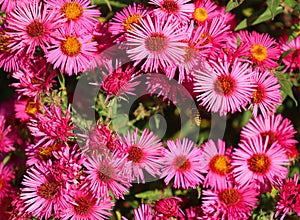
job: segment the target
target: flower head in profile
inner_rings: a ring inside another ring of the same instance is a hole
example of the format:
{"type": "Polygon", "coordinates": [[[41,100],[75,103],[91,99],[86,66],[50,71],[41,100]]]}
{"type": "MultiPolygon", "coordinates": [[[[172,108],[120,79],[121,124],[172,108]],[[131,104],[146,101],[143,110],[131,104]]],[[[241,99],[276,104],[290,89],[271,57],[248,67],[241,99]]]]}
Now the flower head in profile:
{"type": "Polygon", "coordinates": [[[266,191],[270,191],[272,185],[278,181],[285,179],[288,172],[288,168],[284,166],[291,164],[286,154],[284,149],[276,141],[270,146],[268,146],[269,135],[264,141],[260,135],[251,139],[243,140],[239,145],[240,148],[236,148],[233,155],[233,171],[235,178],[236,182],[242,185],[247,185],[253,182],[262,192],[266,191]]]}
{"type": "Polygon", "coordinates": [[[204,179],[202,173],[204,173],[203,168],[199,165],[201,165],[202,155],[201,150],[191,141],[185,138],[181,141],[180,139],[176,139],[176,142],[169,140],[167,142],[168,149],[165,150],[164,156],[162,160],[163,165],[161,177],[164,178],[164,181],[167,185],[174,177],[174,182],[173,186],[176,188],[181,188],[186,189],[190,187],[195,189],[197,185],[201,184],[204,179]]]}
{"type": "Polygon", "coordinates": [[[158,16],[151,17],[150,15],[146,15],[145,17],[140,19],[138,24],[133,26],[132,30],[128,30],[127,43],[129,47],[128,52],[130,58],[135,61],[135,65],[138,65],[141,61],[145,59],[145,60],[141,68],[146,71],[157,71],[159,67],[165,67],[170,65],[175,64],[183,59],[184,51],[183,47],[186,46],[186,43],[181,42],[185,37],[185,33],[183,33],[179,27],[179,23],[173,21],[170,17],[167,19],[163,19],[158,16]]]}
{"type": "Polygon", "coordinates": [[[300,200],[300,185],[298,182],[299,178],[299,174],[294,173],[294,178],[289,178],[285,179],[282,183],[275,187],[278,189],[278,201],[277,201],[275,218],[279,216],[281,213],[281,217],[280,220],[282,220],[288,215],[292,215],[293,211],[295,211],[299,217],[300,215],[300,206],[299,208],[300,200]]]}
{"type": "Polygon", "coordinates": [[[173,217],[174,218],[180,217],[182,215],[182,211],[180,208],[180,204],[182,201],[182,199],[178,197],[171,197],[167,198],[164,198],[157,201],[156,202],[153,209],[154,209],[156,218],[168,219],[173,217]]]}
{"type": "Polygon", "coordinates": [[[70,220],[68,219],[77,220],[89,219],[92,220],[99,220],[108,219],[111,215],[110,210],[112,210],[113,203],[111,202],[109,197],[103,197],[99,198],[95,195],[87,190],[77,189],[75,189],[70,193],[72,198],[68,203],[66,207],[61,214],[62,220],[70,220]]]}
{"type": "Polygon", "coordinates": [[[255,118],[256,117],[260,111],[264,117],[266,117],[273,114],[276,110],[276,106],[281,104],[282,102],[282,96],[280,90],[280,85],[277,78],[271,73],[268,71],[262,71],[256,68],[252,75],[251,79],[256,87],[255,91],[253,93],[250,108],[253,107],[252,112],[255,118]]]}
{"type": "Polygon", "coordinates": [[[169,17],[171,17],[178,22],[182,22],[189,21],[187,20],[191,17],[193,10],[194,12],[194,4],[190,3],[189,4],[190,0],[150,0],[150,2],[148,3],[158,6],[159,8],[153,10],[153,13],[160,17],[164,18],[162,19],[166,19],[169,17]]]}
{"type": "Polygon", "coordinates": [[[297,69],[300,70],[300,36],[297,37],[289,42],[286,41],[288,40],[283,40],[281,50],[282,54],[288,52],[288,53],[282,60],[286,67],[284,70],[285,71],[289,70],[289,72],[292,72],[297,69]]]}
{"type": "Polygon", "coordinates": [[[11,125],[8,125],[7,126],[5,117],[2,115],[0,115],[0,153],[4,152],[8,152],[15,149],[13,145],[14,145],[14,141],[12,137],[12,133],[11,125]]]}
{"type": "Polygon", "coordinates": [[[126,156],[127,161],[126,168],[133,182],[134,181],[145,183],[145,177],[144,173],[145,171],[154,178],[160,175],[161,166],[161,162],[162,146],[160,141],[156,135],[152,132],[147,129],[144,130],[140,136],[138,133],[138,129],[136,129],[133,134],[127,133],[127,135],[124,134],[121,141],[123,152],[128,155],[126,156]]]}
{"type": "Polygon", "coordinates": [[[87,170],[86,171],[87,176],[86,178],[87,182],[87,186],[91,189],[94,194],[103,197],[109,196],[109,192],[112,192],[116,199],[122,198],[124,199],[123,195],[129,191],[126,189],[132,185],[129,182],[128,174],[125,169],[126,157],[121,158],[116,155],[116,153],[106,153],[102,155],[95,155],[87,158],[86,162],[84,164],[87,170]]]}
{"type": "Polygon", "coordinates": [[[91,33],[95,28],[98,22],[97,17],[101,16],[100,15],[100,11],[96,9],[93,8],[96,6],[90,6],[91,1],[89,0],[59,0],[61,1],[53,0],[46,0],[46,3],[49,7],[51,9],[66,20],[65,27],[66,28],[72,28],[76,33],[78,29],[84,29],[84,32],[88,32],[91,33]]]}
{"type": "Polygon", "coordinates": [[[203,200],[202,198],[203,203],[202,207],[204,216],[209,217],[203,219],[218,219],[237,220],[241,220],[248,219],[251,215],[251,210],[257,207],[259,193],[256,190],[253,185],[241,186],[235,185],[228,183],[226,187],[222,189],[216,190],[204,190],[203,193],[203,200]]]}
{"type": "Polygon", "coordinates": [[[247,51],[248,51],[247,55],[252,62],[262,69],[262,70],[266,68],[269,69],[274,68],[278,66],[278,63],[276,62],[279,58],[280,54],[280,48],[278,45],[278,43],[267,34],[265,33],[263,34],[255,32],[242,31],[238,34],[242,42],[242,44],[247,45],[247,51]]]}
{"type": "Polygon", "coordinates": [[[63,20],[54,13],[48,10],[48,4],[43,4],[35,0],[29,2],[17,5],[15,9],[8,14],[7,21],[8,25],[7,29],[9,30],[8,34],[13,39],[10,46],[12,51],[19,53],[24,50],[28,54],[33,55],[37,46],[39,46],[44,51],[46,51],[52,40],[56,38],[57,34],[56,29],[62,26],[63,20]]]}
{"type": "Polygon", "coordinates": [[[202,145],[203,151],[203,161],[202,165],[204,166],[204,169],[208,170],[208,173],[205,178],[203,186],[206,187],[210,186],[213,189],[221,189],[226,188],[227,181],[229,181],[229,176],[232,170],[230,151],[226,151],[225,146],[226,148],[224,140],[218,139],[218,141],[216,145],[213,140],[210,139],[205,143],[202,145]]]}
{"type": "Polygon", "coordinates": [[[47,48],[48,50],[45,55],[48,62],[53,64],[55,68],[60,68],[61,71],[66,73],[69,75],[75,74],[76,75],[80,72],[82,72],[88,69],[90,64],[92,60],[96,54],[97,50],[97,43],[94,41],[92,41],[92,34],[86,34],[80,31],[74,32],[70,29],[64,28],[66,29],[58,29],[58,35],[57,39],[53,40],[52,43],[53,45],[47,48]]]}
{"type": "Polygon", "coordinates": [[[256,136],[261,135],[264,142],[267,136],[269,136],[268,143],[269,146],[276,142],[284,148],[287,153],[293,153],[295,145],[297,141],[294,136],[296,132],[291,122],[288,118],[283,118],[283,116],[279,114],[275,115],[272,115],[266,118],[261,115],[257,117],[250,119],[248,123],[242,128],[241,135],[241,139],[244,140],[255,138],[256,136]]]}
{"type": "Polygon", "coordinates": [[[211,61],[210,64],[207,63],[201,68],[195,72],[194,92],[200,93],[197,97],[197,101],[209,111],[215,112],[219,112],[221,116],[236,112],[237,110],[240,111],[249,101],[251,97],[254,90],[249,77],[249,68],[248,64],[244,64],[236,60],[232,64],[226,60],[219,60],[219,62],[211,61]]]}

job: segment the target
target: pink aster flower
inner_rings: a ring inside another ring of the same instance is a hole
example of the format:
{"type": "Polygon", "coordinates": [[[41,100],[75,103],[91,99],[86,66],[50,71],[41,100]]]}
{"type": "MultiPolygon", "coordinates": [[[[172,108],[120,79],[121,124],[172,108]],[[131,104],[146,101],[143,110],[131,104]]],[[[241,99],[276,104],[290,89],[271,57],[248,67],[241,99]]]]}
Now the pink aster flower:
{"type": "Polygon", "coordinates": [[[299,206],[300,202],[300,184],[298,184],[299,176],[299,174],[294,174],[294,178],[290,178],[286,179],[280,184],[275,187],[279,190],[278,197],[278,201],[277,201],[275,218],[276,218],[281,214],[282,214],[280,220],[283,220],[286,216],[287,215],[292,215],[293,211],[295,211],[299,217],[300,215],[300,210],[299,206]]]}
{"type": "Polygon", "coordinates": [[[11,134],[12,134],[11,131],[12,133],[11,125],[6,126],[6,120],[4,116],[2,115],[0,115],[0,153],[4,152],[8,152],[15,149],[13,145],[14,143],[14,141],[11,134]]]}
{"type": "Polygon", "coordinates": [[[48,62],[54,64],[54,68],[60,67],[61,71],[66,73],[69,75],[75,74],[76,75],[80,72],[82,72],[88,69],[90,64],[92,60],[96,54],[97,50],[97,43],[92,40],[93,35],[89,34],[85,34],[79,31],[74,32],[70,29],[59,29],[59,33],[58,38],[53,41],[53,46],[47,47],[48,50],[45,55],[48,62]]]}
{"type": "Polygon", "coordinates": [[[25,175],[22,184],[23,186],[21,194],[21,198],[24,202],[27,212],[41,219],[45,217],[47,219],[52,216],[53,217],[59,216],[62,211],[67,207],[67,203],[70,199],[67,193],[63,183],[60,179],[56,179],[51,173],[47,167],[43,165],[38,165],[40,166],[30,168],[27,172],[27,175],[25,175]],[[55,213],[52,212],[55,211],[55,213]]]}
{"type": "Polygon", "coordinates": [[[184,138],[181,142],[180,139],[176,139],[176,142],[169,140],[167,142],[168,149],[165,150],[165,154],[162,160],[163,166],[161,178],[165,178],[164,181],[167,185],[174,177],[174,182],[173,186],[176,188],[181,188],[186,189],[190,187],[195,189],[197,185],[201,184],[204,178],[203,177],[202,172],[205,172],[201,166],[202,154],[200,149],[191,141],[186,138],[184,138]]]}
{"type": "Polygon", "coordinates": [[[139,20],[147,14],[147,10],[145,10],[142,4],[138,4],[134,3],[133,4],[123,8],[122,11],[116,13],[112,19],[114,21],[110,23],[110,28],[111,32],[115,35],[122,35],[128,32],[128,30],[132,30],[134,24],[139,24],[139,20]]]}
{"type": "Polygon", "coordinates": [[[278,66],[277,62],[280,56],[280,48],[277,42],[273,39],[267,34],[262,34],[252,31],[254,32],[241,31],[239,34],[242,44],[247,45],[247,51],[248,51],[247,55],[251,61],[263,70],[265,68],[269,69],[274,68],[278,66]]]}
{"type": "Polygon", "coordinates": [[[218,13],[219,14],[217,10],[218,5],[210,0],[196,0],[194,4],[195,5],[195,9],[193,13],[193,19],[199,24],[203,24],[203,22],[208,21],[215,17],[218,13]]]}
{"type": "Polygon", "coordinates": [[[0,163],[0,202],[2,202],[7,195],[8,195],[12,188],[11,184],[10,186],[10,181],[15,178],[15,176],[12,167],[6,166],[2,163],[0,163]]]}
{"type": "Polygon", "coordinates": [[[108,211],[112,209],[113,204],[108,197],[104,197],[98,198],[97,196],[86,190],[74,190],[71,194],[72,199],[68,202],[67,206],[63,211],[62,215],[60,216],[62,220],[82,220],[86,219],[93,220],[98,220],[109,219],[109,218],[112,214],[108,211]]]}
{"type": "Polygon", "coordinates": [[[86,33],[87,32],[91,33],[95,28],[98,22],[97,17],[100,17],[100,11],[96,9],[92,9],[96,6],[89,6],[91,2],[90,0],[58,0],[60,1],[54,0],[46,0],[46,4],[50,7],[49,8],[53,10],[59,14],[59,16],[62,16],[67,19],[65,28],[69,29],[69,28],[76,32],[77,32],[78,29],[84,29],[86,33]]]}
{"type": "Polygon", "coordinates": [[[123,135],[121,142],[123,148],[123,152],[127,155],[127,161],[126,168],[131,180],[135,181],[145,183],[145,178],[144,173],[145,171],[154,178],[160,175],[162,146],[157,136],[152,132],[147,129],[144,130],[141,135],[138,135],[138,129],[136,129],[133,134],[128,133],[123,135]]]}
{"type": "Polygon", "coordinates": [[[191,3],[187,3],[191,1],[189,0],[150,0],[149,3],[160,7],[158,8],[153,10],[153,13],[160,17],[164,19],[166,19],[169,17],[175,18],[177,20],[175,21],[184,22],[188,21],[191,16],[193,11],[194,11],[194,5],[191,3]]]}
{"type": "Polygon", "coordinates": [[[207,218],[203,219],[215,219],[238,220],[243,220],[248,219],[251,215],[251,210],[257,207],[258,199],[259,194],[253,186],[253,185],[244,186],[240,186],[228,184],[226,188],[213,191],[211,190],[203,190],[203,196],[202,200],[203,202],[202,207],[204,214],[207,218]]]}
{"type": "Polygon", "coordinates": [[[290,164],[289,160],[283,148],[275,142],[269,148],[268,144],[269,136],[266,137],[265,142],[260,135],[254,138],[242,141],[239,145],[240,148],[236,148],[233,157],[233,163],[232,161],[233,171],[236,182],[242,185],[247,185],[251,183],[256,184],[258,188],[262,191],[269,191],[274,183],[279,182],[283,179],[285,179],[288,172],[288,168],[284,167],[290,164]]]}
{"type": "Polygon", "coordinates": [[[261,135],[264,141],[267,135],[269,137],[269,141],[268,146],[275,142],[279,144],[285,149],[287,153],[292,153],[294,146],[298,141],[294,138],[296,131],[293,127],[291,122],[288,118],[284,118],[279,114],[277,115],[273,115],[266,118],[261,115],[255,118],[250,119],[250,121],[242,128],[241,135],[241,139],[244,140],[255,138],[256,136],[261,135]]]}
{"type": "Polygon", "coordinates": [[[142,204],[136,209],[134,209],[134,214],[135,220],[153,220],[153,217],[151,207],[147,204],[142,204]]]}
{"type": "Polygon", "coordinates": [[[196,71],[195,75],[194,92],[200,93],[197,97],[197,101],[209,111],[215,112],[219,112],[221,116],[229,113],[233,113],[242,109],[249,101],[252,95],[253,89],[249,76],[249,64],[243,64],[236,59],[232,65],[226,60],[217,60],[220,62],[211,61],[210,64],[206,63],[200,70],[196,71]]]}
{"type": "Polygon", "coordinates": [[[217,146],[212,139],[202,145],[203,151],[203,161],[202,165],[203,165],[205,170],[208,170],[208,173],[205,178],[203,186],[206,187],[210,186],[213,190],[216,189],[222,189],[226,188],[227,181],[230,181],[229,177],[232,170],[230,152],[230,150],[225,151],[225,142],[220,139],[218,139],[217,146]]]}
{"type": "Polygon", "coordinates": [[[298,68],[299,71],[300,69],[300,36],[297,37],[288,43],[287,40],[282,40],[282,44],[283,42],[281,49],[282,54],[288,52],[288,53],[282,60],[286,67],[284,70],[285,71],[290,70],[290,72],[292,72],[298,68]]]}
{"type": "Polygon", "coordinates": [[[133,30],[128,30],[127,41],[129,47],[128,52],[130,58],[135,61],[135,65],[139,64],[143,59],[146,59],[142,66],[142,70],[149,71],[158,70],[159,67],[165,67],[179,62],[183,60],[184,51],[183,47],[187,44],[179,41],[185,40],[185,33],[183,33],[179,27],[179,22],[173,22],[170,17],[165,20],[158,16],[154,16],[152,19],[149,14],[144,17],[145,18],[141,18],[139,24],[133,26],[133,30]]]}
{"type": "Polygon", "coordinates": [[[117,157],[116,153],[109,154],[107,153],[105,154],[92,156],[87,158],[87,160],[84,164],[87,170],[86,171],[87,175],[86,180],[87,180],[86,184],[95,194],[101,196],[99,197],[104,197],[109,196],[109,191],[111,191],[117,200],[120,198],[124,199],[123,195],[128,192],[127,186],[128,187],[132,186],[129,182],[128,176],[125,170],[126,157],[120,158],[122,157],[117,157]]]}
{"type": "Polygon", "coordinates": [[[153,209],[154,209],[155,213],[154,212],[155,218],[156,219],[164,219],[177,218],[180,216],[182,216],[182,211],[180,208],[180,204],[182,201],[182,199],[178,197],[171,197],[167,198],[164,198],[157,201],[156,202],[153,209]]]}
{"type": "Polygon", "coordinates": [[[22,4],[26,2],[26,0],[17,0],[19,1],[13,0],[0,0],[1,10],[1,11],[5,11],[6,13],[10,13],[17,5],[22,4]]]}
{"type": "Polygon", "coordinates": [[[260,111],[264,117],[266,117],[276,112],[276,105],[280,105],[282,102],[282,96],[280,90],[280,85],[277,78],[271,73],[267,71],[261,71],[257,68],[252,75],[251,79],[256,86],[256,90],[253,92],[253,96],[251,102],[251,104],[249,108],[253,107],[252,113],[255,118],[258,114],[259,109],[260,111]]]}
{"type": "Polygon", "coordinates": [[[49,92],[52,87],[52,83],[55,82],[54,78],[57,74],[56,70],[51,70],[52,67],[48,64],[44,58],[36,58],[38,59],[31,60],[23,63],[22,69],[16,71],[11,75],[16,79],[20,81],[12,84],[11,85],[15,87],[17,92],[19,92],[19,98],[22,96],[26,96],[32,98],[34,102],[38,102],[37,101],[39,97],[43,92],[50,96],[49,92]]]}
{"type": "Polygon", "coordinates": [[[8,34],[13,39],[10,45],[11,49],[17,53],[17,54],[24,50],[26,54],[31,54],[33,55],[37,46],[41,47],[45,51],[48,46],[53,39],[57,37],[57,33],[55,30],[61,26],[62,22],[60,18],[54,13],[48,10],[48,5],[46,5],[34,0],[23,4],[19,4],[12,12],[8,14],[7,21],[8,25],[7,29],[9,30],[8,34]]]}
{"type": "Polygon", "coordinates": [[[45,146],[49,146],[54,144],[57,142],[62,142],[66,141],[73,136],[72,132],[74,127],[71,123],[70,105],[63,115],[61,107],[57,106],[52,106],[48,109],[47,107],[43,106],[44,114],[40,113],[36,113],[36,119],[32,119],[28,126],[30,130],[32,135],[39,139],[35,146],[37,146],[41,144],[45,146]]]}
{"type": "Polygon", "coordinates": [[[39,104],[38,102],[34,102],[32,99],[25,97],[27,98],[22,98],[22,100],[18,100],[14,103],[15,117],[19,119],[23,122],[28,121],[33,117],[33,115],[39,111],[39,104]]]}

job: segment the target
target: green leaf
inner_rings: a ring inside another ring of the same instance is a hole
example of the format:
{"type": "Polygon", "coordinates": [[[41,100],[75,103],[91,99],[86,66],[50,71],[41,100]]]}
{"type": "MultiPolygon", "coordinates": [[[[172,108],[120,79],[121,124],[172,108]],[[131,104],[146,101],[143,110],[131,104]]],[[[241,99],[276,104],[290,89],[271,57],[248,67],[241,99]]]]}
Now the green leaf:
{"type": "Polygon", "coordinates": [[[274,19],[275,15],[275,14],[280,3],[280,0],[267,0],[268,9],[270,10],[271,14],[272,21],[274,19]]]}
{"type": "Polygon", "coordinates": [[[278,79],[281,86],[281,90],[283,94],[282,95],[283,100],[288,96],[294,101],[296,106],[298,106],[298,103],[294,96],[292,88],[293,87],[293,83],[289,80],[289,76],[290,75],[278,72],[277,71],[276,76],[278,79]]]}
{"type": "Polygon", "coordinates": [[[271,10],[270,11],[268,7],[254,22],[250,25],[255,25],[271,19],[282,12],[283,12],[283,7],[279,6],[280,7],[277,7],[274,13],[274,15],[272,15],[271,10]]]}
{"type": "Polygon", "coordinates": [[[239,6],[239,5],[243,3],[244,0],[240,0],[242,1],[229,1],[226,6],[226,12],[228,12],[239,6]]]}
{"type": "Polygon", "coordinates": [[[293,0],[284,0],[284,4],[291,8],[293,8],[298,4],[297,1],[293,0]]]}
{"type": "Polygon", "coordinates": [[[239,23],[235,29],[235,31],[241,30],[242,29],[247,28],[248,24],[247,23],[247,19],[242,20],[240,23],[239,23]]]}
{"type": "Polygon", "coordinates": [[[127,6],[127,4],[121,2],[115,1],[98,0],[92,0],[92,3],[90,4],[104,5],[108,5],[107,2],[109,2],[109,5],[114,6],[112,7],[122,8],[127,6]]]}

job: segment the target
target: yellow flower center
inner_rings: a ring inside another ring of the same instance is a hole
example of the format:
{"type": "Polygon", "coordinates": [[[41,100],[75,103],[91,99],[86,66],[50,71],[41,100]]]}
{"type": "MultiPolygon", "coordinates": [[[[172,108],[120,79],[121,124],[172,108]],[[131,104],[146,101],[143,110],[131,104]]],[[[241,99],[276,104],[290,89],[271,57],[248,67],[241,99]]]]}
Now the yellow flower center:
{"type": "Polygon", "coordinates": [[[250,51],[252,55],[252,57],[261,62],[262,61],[266,59],[268,55],[267,54],[267,50],[265,46],[264,48],[264,46],[260,44],[256,44],[252,46],[250,51]]]}
{"type": "Polygon", "coordinates": [[[259,154],[255,154],[249,159],[248,160],[248,166],[250,170],[256,173],[261,174],[265,174],[268,170],[271,164],[270,158],[266,156],[266,155],[262,153],[257,153],[259,154]]]}
{"type": "Polygon", "coordinates": [[[39,38],[43,36],[46,30],[44,25],[40,22],[38,20],[34,20],[33,22],[29,24],[26,28],[26,31],[30,37],[35,38],[39,38]]]}
{"type": "Polygon", "coordinates": [[[209,163],[209,167],[211,171],[220,175],[224,175],[230,171],[230,165],[231,165],[229,160],[226,156],[222,155],[215,155],[210,161],[209,163]]]}
{"type": "Polygon", "coordinates": [[[53,158],[53,156],[52,152],[57,151],[58,149],[57,145],[55,144],[53,145],[51,145],[46,147],[44,146],[40,147],[38,154],[39,158],[42,160],[46,161],[53,158]]]}
{"type": "Polygon", "coordinates": [[[229,206],[233,206],[239,203],[241,198],[240,199],[240,194],[238,190],[231,188],[227,189],[226,189],[222,191],[219,195],[219,199],[229,207],[229,206]]]}
{"type": "Polygon", "coordinates": [[[81,5],[77,2],[67,2],[62,6],[61,11],[62,14],[65,14],[65,17],[72,20],[76,20],[81,17],[83,13],[83,9],[81,5]]]}
{"type": "Polygon", "coordinates": [[[215,91],[218,93],[222,95],[230,95],[234,90],[235,85],[235,81],[229,76],[225,75],[221,76],[220,75],[215,83],[215,91]]]}
{"type": "Polygon", "coordinates": [[[203,8],[196,8],[193,14],[194,19],[200,22],[203,22],[207,20],[208,16],[207,10],[203,8]]]}
{"type": "Polygon", "coordinates": [[[138,24],[138,21],[141,17],[141,15],[137,14],[132,15],[128,16],[123,24],[124,28],[126,31],[131,30],[132,30],[132,24],[138,24]]]}
{"type": "Polygon", "coordinates": [[[38,107],[37,103],[36,103],[32,101],[28,101],[26,105],[25,112],[28,114],[33,115],[38,111],[38,107]]]}
{"type": "Polygon", "coordinates": [[[61,43],[61,49],[64,54],[71,57],[76,56],[80,53],[81,49],[81,44],[79,40],[76,37],[72,36],[68,36],[66,40],[61,43]]]}
{"type": "Polygon", "coordinates": [[[10,41],[12,38],[4,34],[6,33],[3,31],[1,31],[0,34],[0,51],[6,52],[10,52],[12,50],[9,47],[10,41]]]}
{"type": "Polygon", "coordinates": [[[253,92],[253,102],[258,104],[259,103],[260,103],[264,100],[265,96],[265,91],[263,87],[259,86],[258,86],[256,91],[253,92]]]}

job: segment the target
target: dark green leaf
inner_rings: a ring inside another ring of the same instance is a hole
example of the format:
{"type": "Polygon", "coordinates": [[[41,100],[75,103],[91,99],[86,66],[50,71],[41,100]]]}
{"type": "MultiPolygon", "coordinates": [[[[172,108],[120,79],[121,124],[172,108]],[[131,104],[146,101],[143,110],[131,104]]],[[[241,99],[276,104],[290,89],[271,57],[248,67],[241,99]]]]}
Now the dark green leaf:
{"type": "Polygon", "coordinates": [[[247,19],[242,20],[240,23],[239,23],[235,29],[235,31],[241,30],[242,29],[247,28],[248,24],[247,26],[247,19]]]}
{"type": "Polygon", "coordinates": [[[298,4],[297,1],[293,0],[284,0],[284,4],[291,8],[293,8],[298,4]]]}
{"type": "Polygon", "coordinates": [[[271,14],[271,19],[273,20],[275,16],[275,14],[280,3],[280,0],[267,0],[268,9],[270,10],[271,14]]]}
{"type": "Polygon", "coordinates": [[[272,16],[272,14],[270,10],[269,9],[268,7],[254,22],[250,25],[255,25],[271,19],[282,12],[283,12],[283,8],[279,6],[280,7],[277,7],[274,13],[274,16],[272,16]]]}
{"type": "MultiPolygon", "coordinates": [[[[108,1],[111,6],[119,8],[122,8],[127,6],[127,4],[121,2],[115,1],[108,1]]],[[[91,4],[103,5],[107,5],[107,2],[104,0],[92,0],[92,3],[91,4]]]]}
{"type": "Polygon", "coordinates": [[[226,6],[226,12],[228,12],[239,6],[239,5],[243,3],[244,0],[240,0],[242,1],[229,1],[226,6]]]}

